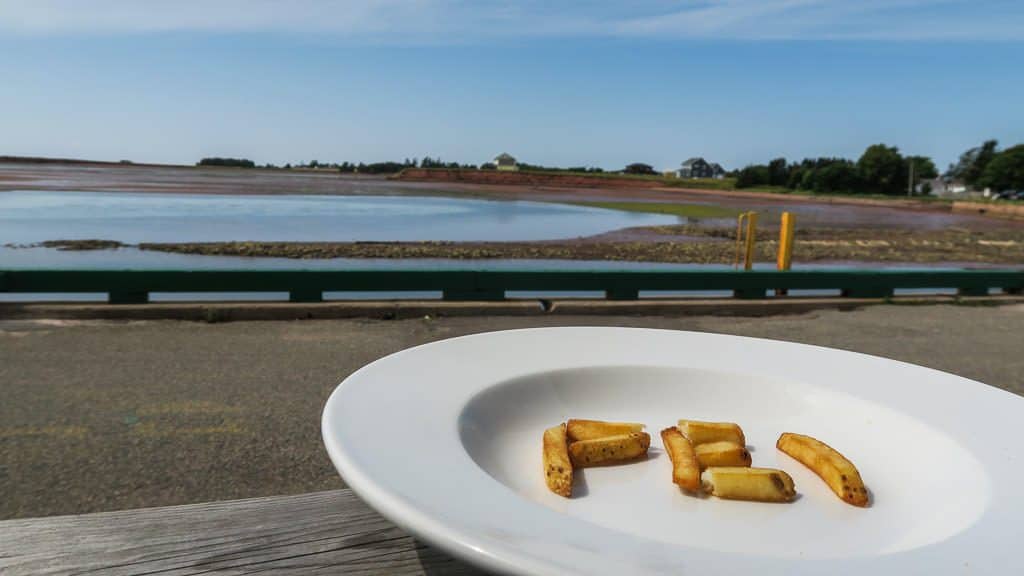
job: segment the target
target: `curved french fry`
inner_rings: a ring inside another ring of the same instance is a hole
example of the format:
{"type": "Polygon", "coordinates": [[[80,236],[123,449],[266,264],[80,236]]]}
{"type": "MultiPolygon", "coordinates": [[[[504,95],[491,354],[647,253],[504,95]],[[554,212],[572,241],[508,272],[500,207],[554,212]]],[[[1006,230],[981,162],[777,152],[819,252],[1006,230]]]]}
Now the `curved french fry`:
{"type": "Polygon", "coordinates": [[[564,423],[559,425],[545,430],[543,437],[543,466],[545,474],[545,480],[548,487],[552,492],[565,497],[571,497],[573,474],[573,468],[569,457],[564,423]]]}
{"type": "Polygon", "coordinates": [[[641,431],[630,433],[574,442],[569,445],[569,457],[575,467],[584,467],[634,459],[646,454],[650,444],[650,435],[641,431]]]}
{"type": "Polygon", "coordinates": [[[816,473],[832,490],[843,501],[856,506],[866,507],[869,501],[867,490],[856,467],[840,453],[826,444],[810,436],[784,432],[777,441],[777,448],[803,464],[816,473]]]}
{"type": "Polygon", "coordinates": [[[642,432],[645,424],[622,422],[610,422],[594,420],[578,419],[571,419],[567,421],[566,430],[568,437],[571,442],[583,440],[587,440],[616,435],[626,434],[634,432],[642,432]]]}
{"type": "Polygon", "coordinates": [[[712,467],[749,467],[752,463],[752,459],[748,450],[743,446],[730,441],[720,441],[697,445],[694,450],[701,469],[712,467]]]}
{"type": "Polygon", "coordinates": [[[701,481],[704,489],[714,496],[725,499],[746,500],[768,502],[791,502],[796,494],[792,478],[785,472],[781,470],[762,468],[734,467],[709,467],[701,474],[701,481]]]}
{"type": "Polygon", "coordinates": [[[687,438],[683,436],[675,426],[661,431],[661,435],[664,447],[673,465],[673,482],[682,488],[691,491],[698,491],[700,487],[700,467],[693,447],[687,438]]]}
{"type": "Polygon", "coordinates": [[[742,446],[746,445],[745,438],[742,430],[738,424],[729,422],[709,422],[680,419],[677,424],[680,430],[690,441],[695,447],[701,444],[720,441],[729,441],[742,446]]]}

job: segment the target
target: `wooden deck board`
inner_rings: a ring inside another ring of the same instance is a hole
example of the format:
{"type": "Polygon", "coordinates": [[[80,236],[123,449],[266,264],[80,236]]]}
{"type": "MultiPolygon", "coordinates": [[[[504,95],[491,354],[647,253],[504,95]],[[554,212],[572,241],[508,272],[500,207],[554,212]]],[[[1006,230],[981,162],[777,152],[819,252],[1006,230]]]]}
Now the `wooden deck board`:
{"type": "Polygon", "coordinates": [[[127,575],[159,574],[165,576],[204,574],[414,574],[475,575],[483,573],[436,549],[419,542],[371,510],[348,489],[291,496],[272,497],[80,515],[0,521],[0,572],[6,575],[79,574],[127,575]]]}

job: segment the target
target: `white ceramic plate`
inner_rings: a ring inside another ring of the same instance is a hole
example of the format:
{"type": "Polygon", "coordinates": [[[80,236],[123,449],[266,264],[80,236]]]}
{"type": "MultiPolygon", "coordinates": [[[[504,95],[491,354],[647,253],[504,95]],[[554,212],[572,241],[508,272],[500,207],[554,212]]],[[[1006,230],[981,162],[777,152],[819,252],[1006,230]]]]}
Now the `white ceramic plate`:
{"type": "Polygon", "coordinates": [[[347,378],[332,394],[322,415],[323,438],[332,461],[350,487],[381,514],[422,539],[472,563],[494,571],[519,574],[727,574],[786,575],[803,573],[880,575],[1024,573],[1020,531],[1024,517],[1024,465],[1019,457],[1024,431],[1024,398],[967,379],[905,363],[833,349],[724,335],[626,328],[547,328],[489,333],[447,340],[402,351],[368,365],[347,378]],[[680,418],[736,421],[745,429],[755,466],[783,468],[794,478],[799,496],[793,504],[750,503],[686,496],[671,483],[669,462],[657,432],[680,418]],[[542,430],[572,417],[645,422],[653,440],[647,461],[578,471],[572,500],[547,492],[541,470],[542,430]],[[775,449],[774,442],[782,431],[810,434],[840,450],[858,466],[872,494],[872,506],[864,510],[842,503],[813,473],[775,449]]]}

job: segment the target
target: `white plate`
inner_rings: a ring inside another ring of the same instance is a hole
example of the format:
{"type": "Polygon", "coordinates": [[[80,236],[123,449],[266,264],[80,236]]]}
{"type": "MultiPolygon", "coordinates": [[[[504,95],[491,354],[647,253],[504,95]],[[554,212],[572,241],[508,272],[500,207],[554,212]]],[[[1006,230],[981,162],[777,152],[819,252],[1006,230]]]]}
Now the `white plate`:
{"type": "Polygon", "coordinates": [[[751,338],[687,332],[620,328],[550,328],[498,332],[452,339],[405,350],[372,363],[347,378],[332,394],[322,416],[323,437],[330,457],[349,486],[382,515],[426,541],[485,569],[520,574],[739,574],[742,569],[759,576],[805,573],[892,575],[899,574],[1024,573],[1019,530],[1024,514],[1024,467],[1017,455],[1024,433],[1024,398],[967,379],[904,363],[838,350],[751,338]],[[680,418],[736,421],[744,427],[755,466],[783,468],[794,477],[799,497],[793,504],[750,503],[686,496],[670,482],[670,465],[657,432],[680,418]],[[547,492],[541,470],[542,430],[572,417],[645,422],[653,440],[647,461],[578,471],[572,500],[547,492]],[[842,503],[817,476],[773,447],[783,431],[811,434],[839,449],[858,466],[872,494],[872,506],[864,510],[842,503]]]}

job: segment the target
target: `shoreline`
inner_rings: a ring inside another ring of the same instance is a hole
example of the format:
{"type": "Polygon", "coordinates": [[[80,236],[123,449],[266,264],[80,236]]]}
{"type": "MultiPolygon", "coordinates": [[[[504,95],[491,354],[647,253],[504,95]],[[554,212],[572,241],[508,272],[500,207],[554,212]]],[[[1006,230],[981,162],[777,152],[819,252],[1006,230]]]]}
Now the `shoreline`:
{"type": "Polygon", "coordinates": [[[245,169],[224,167],[108,163],[104,162],[18,159],[0,162],[0,191],[31,190],[191,194],[276,195],[360,195],[365,194],[422,195],[572,202],[624,201],[667,202],[737,205],[845,205],[869,208],[884,208],[909,212],[951,213],[953,202],[940,199],[866,196],[824,195],[688,186],[681,182],[672,184],[626,176],[621,178],[572,176],[555,173],[501,173],[502,177],[528,178],[520,182],[477,182],[434,175],[424,178],[400,174],[386,175],[342,174],[334,170],[245,169]]]}
{"type": "MultiPolygon", "coordinates": [[[[627,229],[585,238],[525,242],[454,242],[450,241],[378,242],[180,242],[131,244],[99,239],[47,241],[31,245],[4,245],[12,249],[38,247],[68,251],[105,250],[130,247],[138,250],[207,256],[229,256],[255,258],[286,258],[300,260],[341,258],[365,259],[548,260],[573,260],[705,264],[733,264],[735,254],[734,229],[685,225],[627,229]]],[[[864,263],[899,263],[935,264],[953,262],[968,262],[986,265],[1024,265],[1024,235],[1014,230],[973,231],[962,229],[929,231],[898,230],[801,229],[796,232],[793,260],[797,263],[833,261],[864,263]]],[[[755,262],[774,262],[777,249],[777,229],[765,228],[759,232],[755,252],[755,262]]]]}

